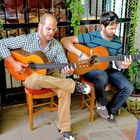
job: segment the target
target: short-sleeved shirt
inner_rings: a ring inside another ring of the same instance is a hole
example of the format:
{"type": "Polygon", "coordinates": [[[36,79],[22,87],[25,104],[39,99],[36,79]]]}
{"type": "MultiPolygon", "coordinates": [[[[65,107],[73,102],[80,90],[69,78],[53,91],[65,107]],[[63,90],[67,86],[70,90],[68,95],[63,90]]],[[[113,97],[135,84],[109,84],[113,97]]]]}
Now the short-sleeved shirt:
{"type": "Polygon", "coordinates": [[[16,37],[12,37],[0,40],[0,56],[2,56],[4,58],[10,56],[10,50],[12,49],[16,49],[21,48],[26,51],[30,53],[32,53],[36,51],[42,51],[47,57],[50,61],[57,63],[67,63],[67,59],[63,48],[61,44],[55,39],[50,40],[45,49],[43,51],[42,49],[39,36],[37,32],[34,33],[26,35],[21,35],[16,37]]]}
{"type": "Polygon", "coordinates": [[[115,35],[112,40],[104,40],[101,35],[100,31],[93,31],[95,32],[91,32],[83,34],[78,35],[78,39],[79,43],[84,44],[90,48],[99,47],[97,46],[102,46],[106,48],[107,48],[108,52],[109,50],[109,55],[111,56],[118,55],[122,54],[122,44],[119,38],[120,37],[118,37],[115,35]]]}

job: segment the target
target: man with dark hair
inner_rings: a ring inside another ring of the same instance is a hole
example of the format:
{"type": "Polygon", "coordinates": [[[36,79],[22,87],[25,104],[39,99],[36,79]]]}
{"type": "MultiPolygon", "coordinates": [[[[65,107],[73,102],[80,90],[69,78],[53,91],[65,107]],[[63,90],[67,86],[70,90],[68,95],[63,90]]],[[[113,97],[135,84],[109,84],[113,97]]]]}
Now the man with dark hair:
{"type": "MultiPolygon", "coordinates": [[[[68,62],[66,57],[62,46],[57,40],[53,38],[55,33],[57,30],[57,22],[54,16],[53,16],[49,14],[45,14],[41,16],[40,21],[38,25],[38,32],[36,32],[26,35],[21,35],[16,37],[12,37],[0,40],[0,56],[1,56],[13,66],[14,70],[19,73],[24,73],[26,69],[27,65],[17,61],[13,58],[11,54],[10,49],[16,49],[21,48],[26,51],[30,53],[34,53],[36,51],[41,51],[47,56],[48,60],[54,63],[66,63],[68,62]]],[[[58,100],[58,128],[60,133],[61,133],[65,140],[72,140],[76,139],[72,136],[71,131],[71,122],[70,111],[71,93],[73,93],[75,89],[75,88],[81,92],[85,92],[85,85],[79,82],[76,82],[71,79],[70,78],[66,79],[66,76],[73,73],[74,69],[74,68],[66,66],[67,67],[62,68],[60,73],[59,70],[48,70],[47,74],[43,75],[36,73],[31,74],[30,76],[25,79],[24,84],[27,87],[31,89],[39,90],[43,88],[50,88],[57,94],[58,100]]]]}
{"type": "MultiPolygon", "coordinates": [[[[97,103],[97,112],[101,117],[106,118],[109,123],[112,124],[116,124],[116,121],[115,116],[118,110],[125,102],[128,97],[129,97],[133,90],[133,87],[126,77],[123,74],[122,69],[127,69],[131,63],[131,57],[128,58],[124,57],[124,60],[120,61],[112,62],[110,62],[109,66],[106,70],[94,69],[84,74],[83,77],[90,82],[93,82],[95,87],[97,103]],[[106,98],[105,89],[106,85],[109,81],[112,85],[116,87],[117,91],[117,92],[112,99],[112,100],[107,103],[106,98]]],[[[88,59],[89,57],[90,56],[73,45],[77,43],[85,44],[87,47],[91,48],[95,48],[99,46],[101,46],[105,47],[108,51],[110,56],[117,56],[122,54],[122,44],[118,36],[115,35],[116,30],[119,22],[117,14],[111,11],[102,14],[100,18],[100,27],[101,29],[97,31],[81,34],[77,36],[73,36],[62,38],[61,42],[64,47],[70,51],[76,54],[81,59],[88,59]]],[[[94,55],[94,51],[93,49],[93,53],[94,55]]]]}

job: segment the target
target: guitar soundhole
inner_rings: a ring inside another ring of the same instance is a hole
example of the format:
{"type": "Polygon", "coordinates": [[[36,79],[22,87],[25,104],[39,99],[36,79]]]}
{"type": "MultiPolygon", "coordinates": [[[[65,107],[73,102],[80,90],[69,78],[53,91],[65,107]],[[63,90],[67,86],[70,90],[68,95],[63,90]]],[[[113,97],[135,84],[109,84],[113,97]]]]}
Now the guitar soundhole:
{"type": "Polygon", "coordinates": [[[37,67],[35,63],[31,62],[31,64],[30,62],[28,66],[32,69],[37,69],[37,67]]]}
{"type": "Polygon", "coordinates": [[[93,64],[98,62],[98,56],[97,55],[93,55],[90,59],[90,65],[94,65],[93,64]]]}

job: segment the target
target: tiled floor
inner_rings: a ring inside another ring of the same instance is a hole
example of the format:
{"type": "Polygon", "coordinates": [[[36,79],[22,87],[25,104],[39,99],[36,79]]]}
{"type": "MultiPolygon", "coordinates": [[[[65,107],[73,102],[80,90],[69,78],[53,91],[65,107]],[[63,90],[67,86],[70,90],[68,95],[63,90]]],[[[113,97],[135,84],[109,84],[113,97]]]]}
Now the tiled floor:
{"type": "MultiPolygon", "coordinates": [[[[0,111],[1,112],[0,123],[0,140],[62,140],[61,135],[58,133],[57,128],[57,112],[47,112],[42,114],[42,115],[35,117],[34,123],[36,128],[32,131],[30,131],[29,127],[29,123],[27,111],[26,104],[22,104],[22,105],[9,106],[0,111]]],[[[134,140],[135,136],[137,120],[135,116],[129,113],[125,110],[123,109],[120,116],[117,116],[117,125],[115,126],[110,126],[106,121],[101,119],[96,113],[95,120],[93,123],[89,122],[89,113],[88,109],[81,110],[79,98],[78,96],[72,98],[71,114],[72,120],[72,131],[76,138],[76,140],[110,140],[108,139],[115,140],[134,140]]]]}

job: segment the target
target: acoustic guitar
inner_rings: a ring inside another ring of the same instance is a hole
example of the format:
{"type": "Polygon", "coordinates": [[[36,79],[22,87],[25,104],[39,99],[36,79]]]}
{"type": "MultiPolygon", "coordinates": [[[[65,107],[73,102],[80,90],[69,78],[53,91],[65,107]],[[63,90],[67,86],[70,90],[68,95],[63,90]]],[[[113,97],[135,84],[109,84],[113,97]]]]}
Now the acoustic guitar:
{"type": "MultiPolygon", "coordinates": [[[[109,62],[114,61],[123,61],[125,57],[128,58],[129,58],[129,55],[125,55],[113,56],[109,56],[109,52],[108,51],[105,47],[99,46],[94,48],[90,48],[82,44],[75,44],[76,49],[77,48],[86,54],[90,57],[90,62],[89,67],[84,67],[79,69],[75,69],[74,73],[78,75],[81,75],[86,73],[94,69],[98,69],[103,70],[107,69],[109,65],[109,62]]],[[[78,56],[72,52],[70,51],[67,52],[67,57],[70,63],[77,63],[78,61],[78,56]]],[[[140,56],[138,55],[134,55],[130,57],[132,57],[132,60],[136,60],[140,59],[140,56]]]]}
{"type": "Polygon", "coordinates": [[[75,69],[78,69],[84,67],[88,67],[90,63],[90,61],[88,60],[83,60],[76,63],[50,63],[47,58],[42,51],[37,51],[33,53],[29,53],[23,50],[19,49],[12,51],[11,52],[12,57],[17,61],[21,62],[28,65],[29,66],[25,67],[25,72],[23,73],[18,73],[9,62],[5,60],[5,65],[8,71],[15,79],[20,80],[25,80],[28,76],[32,74],[32,73],[45,74],[47,73],[47,69],[61,69],[67,66],[72,67],[75,69]]]}

